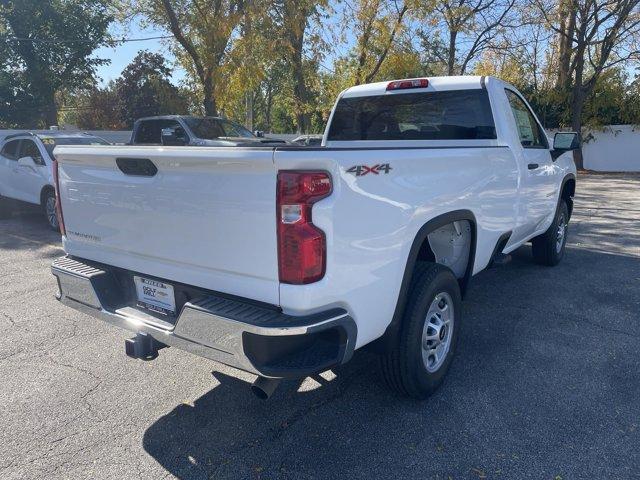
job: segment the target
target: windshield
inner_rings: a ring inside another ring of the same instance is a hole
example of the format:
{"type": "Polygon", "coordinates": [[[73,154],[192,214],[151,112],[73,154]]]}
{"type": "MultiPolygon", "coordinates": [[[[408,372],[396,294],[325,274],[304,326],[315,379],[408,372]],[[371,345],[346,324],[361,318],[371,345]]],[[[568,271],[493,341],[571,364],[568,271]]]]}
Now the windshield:
{"type": "Polygon", "coordinates": [[[253,138],[254,136],[250,131],[242,126],[226,120],[208,117],[204,118],[189,118],[185,119],[187,124],[198,138],[207,139],[214,139],[222,137],[238,137],[253,138]]]}
{"type": "Polygon", "coordinates": [[[49,155],[52,155],[54,148],[58,145],[108,145],[110,143],[101,138],[92,136],[74,137],[59,137],[39,137],[43,143],[49,155]]]}

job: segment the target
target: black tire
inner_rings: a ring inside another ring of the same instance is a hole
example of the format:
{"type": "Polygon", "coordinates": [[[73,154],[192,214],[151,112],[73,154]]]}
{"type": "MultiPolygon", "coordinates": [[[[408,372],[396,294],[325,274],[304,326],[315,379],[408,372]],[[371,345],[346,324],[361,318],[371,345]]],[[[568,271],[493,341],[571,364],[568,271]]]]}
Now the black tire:
{"type": "Polygon", "coordinates": [[[441,265],[426,262],[417,264],[414,271],[397,343],[389,353],[380,356],[380,366],[383,379],[390,388],[402,395],[418,399],[424,399],[431,395],[441,384],[449,368],[455,353],[461,322],[461,296],[459,284],[451,270],[441,265]],[[451,336],[446,352],[442,357],[441,362],[435,371],[429,371],[423,352],[423,334],[430,331],[428,326],[426,331],[424,326],[428,321],[427,315],[433,302],[444,293],[448,294],[451,302],[453,321],[448,324],[453,326],[447,334],[451,336]]]}
{"type": "Polygon", "coordinates": [[[60,228],[55,210],[55,205],[56,199],[54,190],[49,189],[44,192],[42,196],[42,202],[41,206],[47,223],[51,229],[57,232],[60,232],[60,228]],[[53,211],[50,210],[53,204],[53,211]]]}
{"type": "Polygon", "coordinates": [[[535,262],[542,265],[551,266],[557,265],[563,259],[568,233],[568,229],[569,213],[567,204],[565,200],[561,200],[552,223],[545,233],[532,239],[532,253],[535,262]]]}

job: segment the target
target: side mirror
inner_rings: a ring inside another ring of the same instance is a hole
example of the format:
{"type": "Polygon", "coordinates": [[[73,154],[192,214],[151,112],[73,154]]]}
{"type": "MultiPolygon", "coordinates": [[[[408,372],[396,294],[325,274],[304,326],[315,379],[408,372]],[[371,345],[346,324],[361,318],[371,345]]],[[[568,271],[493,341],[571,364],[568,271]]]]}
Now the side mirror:
{"type": "Polygon", "coordinates": [[[186,137],[186,133],[182,127],[176,127],[174,128],[165,128],[161,130],[161,141],[162,145],[167,146],[184,146],[187,142],[186,137]]]}
{"type": "Polygon", "coordinates": [[[551,151],[551,153],[553,160],[557,159],[561,155],[566,152],[575,150],[580,148],[580,141],[577,132],[559,132],[554,135],[553,148],[551,151]]]}
{"type": "Polygon", "coordinates": [[[31,156],[26,156],[18,159],[18,166],[30,168],[35,170],[36,164],[34,160],[31,156]]]}
{"type": "Polygon", "coordinates": [[[255,136],[259,138],[264,138],[264,131],[256,130],[255,129],[254,134],[255,136]]]}

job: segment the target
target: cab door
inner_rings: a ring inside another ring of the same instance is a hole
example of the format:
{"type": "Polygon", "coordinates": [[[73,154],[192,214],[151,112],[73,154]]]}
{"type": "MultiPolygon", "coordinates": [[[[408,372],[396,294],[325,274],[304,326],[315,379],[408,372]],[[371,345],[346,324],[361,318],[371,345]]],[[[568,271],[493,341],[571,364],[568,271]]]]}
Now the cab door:
{"type": "Polygon", "coordinates": [[[48,167],[46,166],[44,154],[34,140],[30,139],[22,139],[17,156],[17,161],[13,162],[13,168],[11,174],[11,180],[14,190],[14,198],[31,203],[39,204],[41,190],[48,182],[48,167]],[[25,165],[20,163],[20,159],[30,157],[33,161],[33,165],[25,165]]]}
{"type": "Polygon", "coordinates": [[[525,100],[516,91],[509,89],[504,89],[512,113],[519,141],[513,150],[520,165],[523,199],[520,210],[522,230],[520,234],[522,239],[530,237],[535,233],[547,228],[548,223],[555,213],[559,170],[550,154],[548,141],[545,132],[525,100]]]}
{"type": "Polygon", "coordinates": [[[12,177],[13,175],[13,170],[17,163],[19,148],[21,140],[18,139],[8,141],[4,144],[0,153],[0,195],[10,198],[15,198],[15,190],[12,177]]]}

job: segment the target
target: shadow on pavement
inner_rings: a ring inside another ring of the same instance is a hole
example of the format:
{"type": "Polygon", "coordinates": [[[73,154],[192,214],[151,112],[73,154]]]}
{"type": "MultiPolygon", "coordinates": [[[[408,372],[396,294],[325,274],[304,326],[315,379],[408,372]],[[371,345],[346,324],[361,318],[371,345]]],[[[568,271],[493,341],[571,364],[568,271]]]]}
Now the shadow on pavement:
{"type": "Polygon", "coordinates": [[[465,316],[457,358],[442,388],[426,402],[411,401],[393,396],[379,383],[373,355],[362,351],[330,381],[315,379],[302,382],[284,384],[268,402],[253,398],[247,382],[213,372],[220,384],[190,404],[179,405],[148,428],[143,439],[145,450],[170,473],[181,479],[220,478],[477,478],[522,478],[525,471],[533,478],[623,478],[638,472],[638,423],[634,400],[640,391],[640,321],[638,317],[640,258],[569,248],[564,262],[553,269],[532,264],[529,246],[514,252],[512,263],[477,275],[465,303],[465,316]]]}
{"type": "Polygon", "coordinates": [[[39,206],[19,203],[20,202],[11,202],[10,207],[0,215],[0,250],[41,250],[40,256],[54,258],[63,254],[61,247],[61,238],[60,234],[50,229],[39,206]]]}

